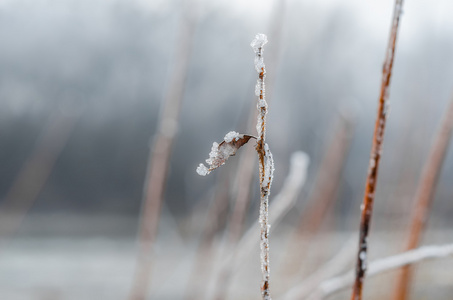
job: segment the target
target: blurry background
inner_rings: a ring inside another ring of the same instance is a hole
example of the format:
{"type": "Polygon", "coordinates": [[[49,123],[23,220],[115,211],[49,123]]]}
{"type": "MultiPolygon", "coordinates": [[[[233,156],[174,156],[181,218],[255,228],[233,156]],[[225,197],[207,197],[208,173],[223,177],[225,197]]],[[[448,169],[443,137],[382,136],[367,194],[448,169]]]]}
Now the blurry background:
{"type": "MultiPolygon", "coordinates": [[[[294,207],[275,229],[271,239],[271,267],[286,251],[287,238],[297,226],[299,217],[315,190],[322,161],[337,133],[341,120],[348,120],[348,144],[329,215],[317,240],[324,245],[310,261],[312,270],[340,247],[350,234],[357,231],[381,76],[392,11],[393,1],[303,1],[201,1],[121,0],[99,1],[3,0],[0,4],[0,191],[2,225],[0,247],[0,299],[126,299],[132,285],[136,252],[136,239],[150,147],[155,138],[165,95],[177,87],[171,86],[178,55],[188,55],[187,79],[184,83],[179,122],[171,156],[158,234],[154,247],[150,299],[182,299],[188,294],[187,287],[216,185],[227,180],[230,203],[221,214],[224,219],[215,229],[214,248],[220,248],[234,202],[235,178],[242,149],[226,166],[207,177],[198,177],[194,168],[206,159],[213,141],[219,142],[229,130],[255,134],[246,130],[248,116],[255,107],[253,94],[256,79],[250,42],[257,32],[267,33],[269,41],[264,54],[268,72],[268,141],[273,152],[276,166],[272,195],[278,194],[288,173],[291,153],[304,150],[310,157],[307,181],[294,207]],[[192,26],[193,34],[185,35],[185,26],[192,26]]],[[[397,253],[402,247],[401,237],[406,231],[418,179],[443,113],[449,103],[453,85],[453,3],[448,0],[406,1],[402,18],[390,95],[390,108],[372,227],[370,246],[371,258],[397,253]]],[[[449,151],[443,165],[430,217],[425,243],[449,243],[452,237],[453,153],[449,151]]],[[[450,299],[453,292],[451,276],[439,275],[439,262],[429,262],[418,269],[417,300],[436,289],[436,299],[450,299]]],[[[234,279],[229,294],[232,299],[259,299],[259,262],[257,253],[234,279]]],[[[254,180],[245,227],[253,223],[258,215],[258,183],[254,180]]],[[[276,266],[274,276],[277,296],[281,290],[276,266]]],[[[391,291],[379,290],[376,300],[391,291]]]]}

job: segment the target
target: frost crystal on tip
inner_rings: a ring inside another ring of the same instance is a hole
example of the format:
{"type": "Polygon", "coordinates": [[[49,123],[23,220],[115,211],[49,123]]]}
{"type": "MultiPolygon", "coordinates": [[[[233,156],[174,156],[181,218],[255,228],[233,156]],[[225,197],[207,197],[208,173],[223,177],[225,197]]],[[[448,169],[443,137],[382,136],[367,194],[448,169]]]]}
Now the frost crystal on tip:
{"type": "Polygon", "coordinates": [[[201,176],[205,176],[210,173],[206,166],[205,165],[200,163],[196,170],[199,175],[201,176]]]}
{"type": "Polygon", "coordinates": [[[261,48],[268,42],[267,37],[265,34],[261,34],[261,33],[256,35],[254,40],[250,44],[252,48],[253,48],[255,52],[258,52],[260,48],[261,48]]]}
{"type": "Polygon", "coordinates": [[[240,134],[239,133],[234,131],[231,131],[225,135],[224,140],[227,143],[229,143],[233,141],[237,141],[240,137],[240,134]]]}
{"type": "Polygon", "coordinates": [[[255,38],[251,43],[251,47],[252,47],[256,55],[255,58],[255,68],[258,73],[264,72],[265,67],[263,58],[262,54],[263,50],[263,46],[267,43],[267,36],[263,34],[257,34],[255,38]]]}

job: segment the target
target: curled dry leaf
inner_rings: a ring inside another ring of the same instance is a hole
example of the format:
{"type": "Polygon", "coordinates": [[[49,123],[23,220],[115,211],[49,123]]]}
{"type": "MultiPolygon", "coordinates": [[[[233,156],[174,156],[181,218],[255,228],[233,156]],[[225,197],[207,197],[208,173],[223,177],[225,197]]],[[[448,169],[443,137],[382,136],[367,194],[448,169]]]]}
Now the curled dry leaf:
{"type": "Polygon", "coordinates": [[[213,170],[223,165],[230,156],[234,156],[238,149],[248,142],[252,138],[257,138],[250,135],[240,134],[236,132],[232,131],[225,135],[224,140],[219,144],[214,142],[210,152],[209,157],[206,161],[210,167],[206,167],[204,164],[200,164],[197,168],[197,173],[202,176],[209,174],[213,170]]]}

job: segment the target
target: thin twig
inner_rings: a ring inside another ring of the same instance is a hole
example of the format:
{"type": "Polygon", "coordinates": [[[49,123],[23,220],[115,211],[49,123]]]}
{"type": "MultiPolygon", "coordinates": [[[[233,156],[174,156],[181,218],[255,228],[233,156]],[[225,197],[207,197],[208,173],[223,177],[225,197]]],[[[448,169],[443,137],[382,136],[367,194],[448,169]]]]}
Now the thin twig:
{"type": "MultiPolygon", "coordinates": [[[[450,141],[453,128],[453,97],[444,115],[435,139],[433,142],[431,150],[422,172],[416,193],[414,210],[412,216],[409,236],[406,247],[406,251],[417,247],[427,222],[431,205],[434,198],[434,193],[450,141]]],[[[413,271],[411,266],[407,266],[400,271],[393,300],[403,300],[408,299],[409,287],[413,271]]]]}
{"type": "MultiPolygon", "coordinates": [[[[269,221],[272,225],[272,229],[275,229],[276,225],[280,223],[284,216],[289,212],[296,202],[297,198],[305,183],[309,159],[305,153],[301,152],[294,152],[291,158],[290,171],[280,192],[273,199],[269,209],[269,221]]],[[[235,258],[232,254],[230,261],[226,262],[229,266],[234,265],[234,270],[236,270],[241,266],[242,266],[247,258],[247,254],[254,249],[254,246],[259,243],[259,239],[256,233],[260,230],[260,226],[259,222],[255,222],[247,231],[241,239],[238,244],[235,251],[235,258]]]]}
{"type": "MultiPolygon", "coordinates": [[[[233,212],[229,222],[228,237],[229,248],[234,247],[242,236],[246,215],[250,200],[250,189],[252,184],[256,159],[255,152],[252,148],[246,148],[240,159],[239,166],[237,173],[238,182],[238,186],[234,203],[233,212]]],[[[269,26],[272,33],[271,37],[274,42],[267,55],[267,60],[271,62],[270,69],[271,73],[266,85],[267,94],[272,95],[273,88],[275,84],[276,72],[278,65],[279,55],[281,51],[281,42],[283,27],[283,23],[286,6],[286,0],[276,0],[274,4],[275,6],[274,12],[269,26]]],[[[248,118],[247,132],[251,132],[256,127],[255,121],[258,115],[256,110],[252,109],[248,118]]]]}
{"type": "Polygon", "coordinates": [[[262,300],[271,300],[269,286],[270,271],[269,260],[269,229],[270,225],[268,219],[269,195],[273,177],[274,165],[273,158],[268,145],[265,140],[266,136],[266,126],[267,104],[265,98],[265,81],[266,71],[263,56],[263,47],[267,42],[267,37],[263,34],[258,34],[251,45],[255,52],[255,68],[259,74],[259,78],[255,90],[256,93],[259,98],[257,107],[259,112],[257,123],[258,138],[255,148],[258,154],[259,166],[260,198],[260,210],[259,221],[261,226],[260,243],[261,254],[260,252],[261,261],[262,281],[261,288],[262,300]]]}
{"type": "MultiPolygon", "coordinates": [[[[437,245],[421,247],[417,249],[408,251],[403,253],[374,261],[369,264],[367,275],[370,277],[402,267],[430,259],[438,259],[453,256],[453,244],[448,244],[437,246],[437,245]]],[[[354,283],[354,273],[352,270],[340,276],[329,279],[320,284],[316,292],[310,296],[309,300],[321,300],[334,293],[343,289],[349,288],[354,283]]]]}
{"type": "MultiPolygon", "coordinates": [[[[221,249],[221,256],[235,248],[243,233],[246,216],[249,207],[250,199],[250,192],[254,176],[254,172],[256,163],[255,151],[251,148],[247,148],[239,160],[239,166],[237,172],[237,189],[235,196],[233,211],[229,219],[227,231],[227,239],[225,249],[221,249]]],[[[274,87],[281,50],[284,15],[286,10],[286,0],[275,0],[272,17],[270,21],[269,28],[271,32],[270,36],[274,42],[272,47],[268,49],[267,60],[270,63],[268,68],[271,72],[266,84],[267,94],[272,95],[274,87]]],[[[213,299],[220,300],[225,299],[231,278],[231,268],[225,265],[225,268],[218,271],[216,276],[214,276],[214,281],[216,285],[213,299]]],[[[255,121],[258,115],[256,109],[251,109],[248,118],[247,131],[250,132],[256,127],[255,121]]]]}
{"type": "MultiPolygon", "coordinates": [[[[277,225],[296,203],[297,197],[305,183],[309,159],[307,155],[303,152],[294,152],[290,161],[290,171],[281,190],[273,199],[269,209],[269,221],[272,225],[271,230],[277,225]]],[[[220,269],[223,270],[229,270],[229,272],[235,272],[245,263],[248,258],[248,255],[260,241],[260,237],[256,233],[260,231],[260,224],[257,220],[246,232],[242,237],[235,248],[231,250],[222,262],[220,269]]]]}
{"type": "Polygon", "coordinates": [[[357,254],[356,271],[356,277],[351,298],[353,300],[362,300],[362,288],[366,270],[367,244],[368,233],[371,219],[376,186],[378,177],[378,170],[381,156],[383,139],[387,115],[387,111],[390,81],[391,78],[399,23],[402,9],[403,0],[395,0],[392,25],[388,46],[383,68],[383,74],[377,114],[370,157],[370,161],[363,200],[360,226],[359,249],[357,254]]]}

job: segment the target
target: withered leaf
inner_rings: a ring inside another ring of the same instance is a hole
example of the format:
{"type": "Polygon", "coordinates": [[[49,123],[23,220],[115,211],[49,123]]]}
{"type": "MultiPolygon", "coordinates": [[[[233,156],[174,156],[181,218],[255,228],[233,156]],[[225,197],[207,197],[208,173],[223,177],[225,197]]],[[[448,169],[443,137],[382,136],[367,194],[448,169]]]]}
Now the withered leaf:
{"type": "Polygon", "coordinates": [[[201,164],[198,166],[197,171],[198,174],[204,176],[208,174],[213,170],[223,165],[230,156],[234,156],[239,148],[245,144],[252,138],[257,138],[250,135],[240,134],[235,132],[231,132],[226,135],[224,140],[219,144],[214,141],[209,157],[206,161],[209,165],[209,168],[201,164]]]}

